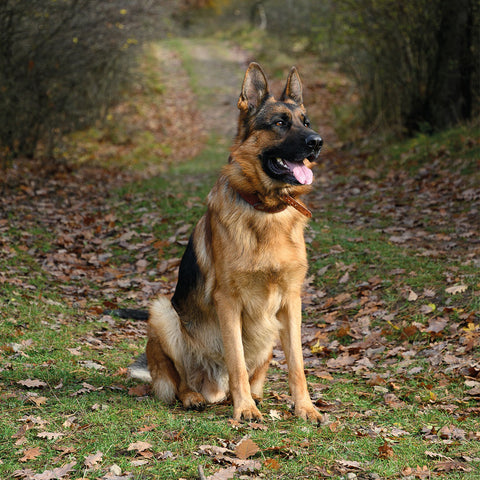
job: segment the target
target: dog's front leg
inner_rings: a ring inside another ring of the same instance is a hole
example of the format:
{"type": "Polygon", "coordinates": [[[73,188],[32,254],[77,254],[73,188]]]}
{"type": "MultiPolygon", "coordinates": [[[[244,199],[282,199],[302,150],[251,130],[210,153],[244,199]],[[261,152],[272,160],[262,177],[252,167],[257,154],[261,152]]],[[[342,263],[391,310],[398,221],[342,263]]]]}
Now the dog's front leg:
{"type": "Polygon", "coordinates": [[[240,305],[236,304],[232,298],[225,295],[218,291],[214,297],[222,336],[224,351],[224,357],[229,376],[229,385],[233,403],[233,418],[238,421],[242,419],[247,420],[258,419],[262,419],[262,415],[256,406],[251,394],[249,381],[249,377],[246,366],[242,338],[241,309],[240,305]]]}
{"type": "Polygon", "coordinates": [[[292,297],[280,311],[278,317],[281,323],[280,337],[285,354],[288,366],[289,384],[295,407],[295,415],[307,420],[314,422],[321,421],[322,416],[314,406],[310,398],[308,391],[304,368],[301,337],[301,300],[299,294],[292,297]]]}

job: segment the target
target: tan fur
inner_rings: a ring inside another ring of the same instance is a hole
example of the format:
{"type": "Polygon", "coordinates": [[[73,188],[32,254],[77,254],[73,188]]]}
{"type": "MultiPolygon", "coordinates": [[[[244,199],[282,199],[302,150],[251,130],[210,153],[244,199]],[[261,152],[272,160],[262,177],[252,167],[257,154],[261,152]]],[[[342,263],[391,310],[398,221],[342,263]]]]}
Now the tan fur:
{"type": "MultiPolygon", "coordinates": [[[[232,161],[226,165],[209,195],[207,212],[197,224],[192,239],[199,276],[194,288],[188,291],[188,300],[175,307],[165,296],[155,300],[151,308],[148,329],[147,360],[155,392],[160,399],[170,404],[177,396],[187,408],[203,408],[204,404],[221,401],[231,394],[235,419],[260,419],[261,415],[254,401],[262,398],[263,386],[274,344],[280,337],[289,367],[289,382],[297,416],[317,422],[321,416],[311,402],[304,373],[301,340],[301,288],[307,269],[307,259],[303,233],[307,218],[294,208],[289,207],[277,213],[258,211],[239,197],[238,191],[255,193],[265,205],[274,206],[281,203],[281,194],[299,195],[309,190],[309,186],[283,183],[268,176],[263,170],[259,161],[260,151],[278,140],[267,130],[250,131],[245,126],[252,114],[251,101],[258,112],[260,101],[270,109],[287,107],[269,95],[267,85],[260,67],[253,65],[247,71],[239,102],[240,116],[238,135],[231,149],[232,161]],[[252,100],[252,88],[257,97],[252,100]]],[[[295,69],[291,71],[285,90],[286,102],[302,102],[300,80],[295,69]]],[[[303,116],[304,109],[301,103],[293,114],[303,116]]]]}

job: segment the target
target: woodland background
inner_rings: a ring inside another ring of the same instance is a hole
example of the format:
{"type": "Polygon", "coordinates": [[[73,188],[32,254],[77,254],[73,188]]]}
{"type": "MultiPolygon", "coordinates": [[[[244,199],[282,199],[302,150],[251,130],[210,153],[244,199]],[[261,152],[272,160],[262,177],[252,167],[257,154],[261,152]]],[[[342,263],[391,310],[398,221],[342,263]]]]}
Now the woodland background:
{"type": "Polygon", "coordinates": [[[479,362],[480,316],[480,164],[479,87],[480,5],[478,1],[302,0],[227,1],[7,0],[0,4],[0,391],[0,478],[48,479],[247,478],[477,478],[480,468],[480,366],[479,362]],[[265,391],[264,423],[242,424],[229,420],[231,405],[216,405],[199,414],[159,405],[147,386],[127,379],[126,367],[145,347],[145,323],[110,316],[105,311],[123,307],[146,308],[155,295],[173,293],[179,261],[193,226],[205,210],[205,198],[228,154],[228,147],[235,132],[236,102],[245,68],[252,59],[261,63],[278,93],[292,64],[297,65],[304,83],[306,105],[314,126],[326,143],[315,172],[315,189],[305,200],[315,214],[306,235],[310,267],[304,294],[303,349],[312,397],[325,418],[315,427],[292,417],[283,352],[276,348],[265,391]]]}

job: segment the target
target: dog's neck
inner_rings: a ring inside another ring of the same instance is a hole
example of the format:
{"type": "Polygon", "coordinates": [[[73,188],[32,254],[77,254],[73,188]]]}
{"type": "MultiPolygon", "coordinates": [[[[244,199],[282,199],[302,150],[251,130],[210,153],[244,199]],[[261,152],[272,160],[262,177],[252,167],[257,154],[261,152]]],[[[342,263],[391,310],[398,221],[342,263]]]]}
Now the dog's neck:
{"type": "MultiPolygon", "coordinates": [[[[267,206],[261,199],[257,193],[250,193],[237,189],[230,185],[233,190],[246,202],[252,206],[257,210],[267,213],[278,213],[284,211],[289,206],[291,206],[308,218],[312,218],[312,212],[301,202],[289,194],[282,194],[278,196],[280,201],[277,205],[271,206],[267,206]]],[[[229,158],[229,162],[233,161],[231,155],[229,158]]]]}

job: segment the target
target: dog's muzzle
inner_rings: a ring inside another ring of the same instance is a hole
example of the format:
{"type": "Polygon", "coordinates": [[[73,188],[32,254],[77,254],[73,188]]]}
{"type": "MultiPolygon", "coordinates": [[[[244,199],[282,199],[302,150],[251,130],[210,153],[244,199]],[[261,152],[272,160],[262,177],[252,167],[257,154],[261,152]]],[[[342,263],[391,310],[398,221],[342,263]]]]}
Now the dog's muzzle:
{"type": "Polygon", "coordinates": [[[321,136],[317,134],[311,134],[305,139],[306,145],[311,149],[313,154],[315,158],[318,156],[323,145],[323,140],[321,136]]]}

